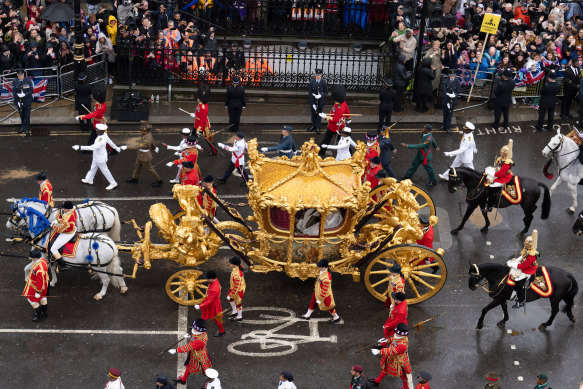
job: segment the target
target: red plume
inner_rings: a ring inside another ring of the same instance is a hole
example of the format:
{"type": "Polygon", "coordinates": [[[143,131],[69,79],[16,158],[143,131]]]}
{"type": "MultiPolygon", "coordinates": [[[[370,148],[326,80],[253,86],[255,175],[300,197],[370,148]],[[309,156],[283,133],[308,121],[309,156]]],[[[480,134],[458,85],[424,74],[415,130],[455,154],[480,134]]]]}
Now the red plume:
{"type": "Polygon", "coordinates": [[[552,180],[554,178],[554,174],[550,173],[549,172],[548,170],[551,165],[552,161],[552,159],[549,159],[547,163],[545,165],[543,169],[543,174],[544,172],[545,177],[552,180]]]}

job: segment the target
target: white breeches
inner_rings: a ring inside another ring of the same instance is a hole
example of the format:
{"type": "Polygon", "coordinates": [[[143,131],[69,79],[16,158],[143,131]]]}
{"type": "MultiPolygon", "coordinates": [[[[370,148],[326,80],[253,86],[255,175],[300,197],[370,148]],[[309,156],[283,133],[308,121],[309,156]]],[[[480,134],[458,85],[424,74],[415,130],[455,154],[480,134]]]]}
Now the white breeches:
{"type": "Polygon", "coordinates": [[[497,182],[493,182],[488,186],[493,187],[501,187],[504,185],[501,183],[497,182]]]}
{"type": "Polygon", "coordinates": [[[59,234],[56,238],[51,248],[51,252],[53,255],[58,254],[58,250],[63,246],[69,241],[71,240],[75,233],[75,232],[71,233],[59,233],[59,234]]]}
{"type": "Polygon", "coordinates": [[[95,176],[98,169],[101,171],[104,176],[108,181],[111,186],[117,184],[107,166],[107,162],[97,162],[93,159],[91,167],[86,176],[85,179],[90,182],[93,182],[95,176]]]}
{"type": "Polygon", "coordinates": [[[37,307],[38,309],[39,305],[47,305],[47,299],[48,298],[44,297],[40,299],[40,304],[37,302],[33,302],[29,299],[27,297],[27,300],[35,310],[37,307]]]}

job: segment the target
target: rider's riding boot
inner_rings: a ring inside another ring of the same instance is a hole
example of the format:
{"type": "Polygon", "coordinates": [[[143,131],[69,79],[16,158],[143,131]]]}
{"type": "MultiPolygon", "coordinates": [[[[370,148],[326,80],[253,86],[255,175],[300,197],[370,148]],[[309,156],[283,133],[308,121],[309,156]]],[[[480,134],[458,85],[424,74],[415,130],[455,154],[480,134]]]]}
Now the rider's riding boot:
{"type": "Polygon", "coordinates": [[[517,301],[516,302],[511,308],[515,308],[516,309],[524,307],[524,304],[526,303],[517,301]]]}
{"type": "Polygon", "coordinates": [[[68,270],[69,267],[60,255],[53,255],[53,257],[56,261],[61,271],[65,271],[68,270]]]}
{"type": "Polygon", "coordinates": [[[487,189],[488,193],[488,197],[487,201],[486,210],[487,212],[491,212],[493,208],[496,204],[498,197],[498,192],[497,188],[488,187],[487,189]]]}
{"type": "Polygon", "coordinates": [[[36,308],[35,309],[35,313],[33,316],[32,321],[34,322],[38,322],[42,320],[43,319],[43,315],[41,307],[40,306],[36,308]]]}

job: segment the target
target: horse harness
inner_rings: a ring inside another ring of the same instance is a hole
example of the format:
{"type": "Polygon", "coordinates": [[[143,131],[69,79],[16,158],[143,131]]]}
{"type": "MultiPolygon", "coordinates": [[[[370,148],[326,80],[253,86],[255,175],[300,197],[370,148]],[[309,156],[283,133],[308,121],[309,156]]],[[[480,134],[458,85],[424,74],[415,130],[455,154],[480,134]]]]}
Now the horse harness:
{"type": "MultiPolygon", "coordinates": [[[[485,286],[488,281],[485,277],[484,280],[486,281],[482,283],[478,282],[477,285],[479,286],[490,295],[492,296],[489,296],[493,298],[495,297],[504,289],[499,287],[506,281],[509,276],[509,272],[505,277],[504,276],[493,291],[490,290],[485,286]]],[[[476,272],[477,273],[471,273],[472,277],[473,276],[479,277],[481,275],[479,271],[479,269],[476,264],[471,265],[475,268],[476,272]]]]}
{"type": "MultiPolygon", "coordinates": [[[[549,148],[548,144],[544,147],[549,149],[551,154],[551,162],[559,157],[575,153],[576,152],[580,153],[580,149],[577,149],[567,153],[559,155],[556,155],[563,145],[565,136],[561,134],[561,139],[559,143],[553,148],[549,148]]],[[[578,154],[575,158],[562,167],[559,166],[559,176],[563,170],[573,165],[578,159],[578,154]]]]}
{"type": "MultiPolygon", "coordinates": [[[[80,205],[75,206],[75,210],[84,209],[88,209],[91,211],[92,215],[95,220],[96,224],[98,223],[97,213],[96,215],[95,208],[99,212],[102,222],[102,228],[95,230],[91,230],[91,232],[109,232],[112,228],[106,228],[106,220],[102,210],[101,206],[105,208],[112,213],[113,216],[115,216],[114,210],[108,205],[104,203],[100,202],[90,201],[92,202],[86,202],[80,205]]],[[[83,230],[87,230],[80,212],[77,212],[79,222],[81,223],[83,230]]]]}

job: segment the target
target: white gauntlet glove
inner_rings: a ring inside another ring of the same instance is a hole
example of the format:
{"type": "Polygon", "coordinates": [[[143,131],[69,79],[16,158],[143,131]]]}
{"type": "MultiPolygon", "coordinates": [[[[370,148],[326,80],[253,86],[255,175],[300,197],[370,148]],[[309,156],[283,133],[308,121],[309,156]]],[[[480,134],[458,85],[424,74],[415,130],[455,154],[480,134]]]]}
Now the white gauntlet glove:
{"type": "Polygon", "coordinates": [[[262,147],[260,150],[263,152],[267,152],[268,150],[268,148],[266,147],[262,147]]]}
{"type": "Polygon", "coordinates": [[[79,145],[73,145],[72,148],[77,151],[81,148],[80,147],[79,145]]]}
{"type": "Polygon", "coordinates": [[[222,143],[218,143],[218,146],[223,149],[225,149],[225,145],[222,143]]]}
{"type": "Polygon", "coordinates": [[[156,152],[154,153],[158,153],[159,151],[159,147],[156,147],[154,151],[156,152]]]}
{"type": "Polygon", "coordinates": [[[120,149],[123,150],[127,150],[127,145],[124,145],[120,146],[120,149]]]}
{"type": "Polygon", "coordinates": [[[324,119],[326,119],[326,117],[327,117],[325,113],[321,112],[320,114],[319,112],[319,116],[324,119]]]}
{"type": "Polygon", "coordinates": [[[371,353],[376,356],[380,354],[380,351],[377,349],[371,349],[371,353]]]}
{"type": "Polygon", "coordinates": [[[167,167],[171,167],[175,164],[173,162],[169,162],[167,163],[166,164],[167,167]]]}
{"type": "Polygon", "coordinates": [[[194,306],[196,310],[200,310],[200,306],[198,305],[196,305],[194,306]]]}
{"type": "Polygon", "coordinates": [[[195,118],[195,113],[190,113],[189,115],[193,118],[195,118]]]}
{"type": "Polygon", "coordinates": [[[172,349],[168,350],[169,353],[173,355],[176,354],[177,350],[176,352],[176,349],[172,349]]]}

